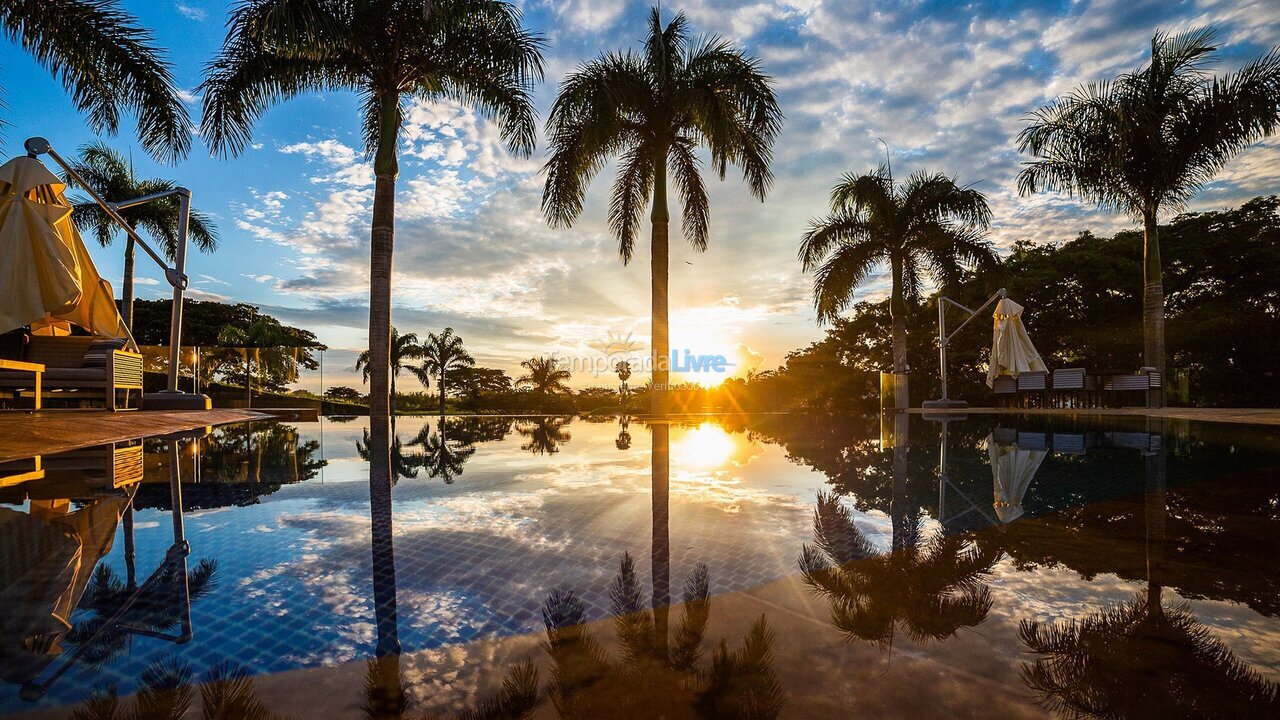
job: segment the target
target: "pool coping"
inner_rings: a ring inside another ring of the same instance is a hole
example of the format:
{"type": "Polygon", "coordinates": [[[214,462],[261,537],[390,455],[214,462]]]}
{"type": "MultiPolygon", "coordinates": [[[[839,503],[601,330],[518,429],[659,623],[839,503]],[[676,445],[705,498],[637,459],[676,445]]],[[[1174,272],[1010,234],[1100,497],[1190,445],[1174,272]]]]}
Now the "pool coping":
{"type": "Polygon", "coordinates": [[[205,411],[135,411],[112,413],[99,410],[55,410],[0,412],[0,463],[111,443],[238,422],[273,419],[271,415],[257,411],[241,409],[216,409],[205,411]]]}

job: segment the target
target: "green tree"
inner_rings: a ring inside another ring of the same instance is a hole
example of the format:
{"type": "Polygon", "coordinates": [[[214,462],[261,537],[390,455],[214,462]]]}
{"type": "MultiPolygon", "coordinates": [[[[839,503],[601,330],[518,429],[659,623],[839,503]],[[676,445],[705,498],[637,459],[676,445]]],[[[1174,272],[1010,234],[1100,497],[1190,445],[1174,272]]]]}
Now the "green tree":
{"type": "Polygon", "coordinates": [[[1027,195],[1046,189],[1068,193],[1129,214],[1143,223],[1143,352],[1145,365],[1165,372],[1165,305],[1158,220],[1161,209],[1181,207],[1241,150],[1280,128],[1280,46],[1234,73],[1215,77],[1204,70],[1216,55],[1215,32],[1208,27],[1175,34],[1157,32],[1152,39],[1150,63],[1111,81],[1085,85],[1032,113],[1031,124],[1018,135],[1019,150],[1033,156],[1018,177],[1019,192],[1027,195]]]}
{"type": "Polygon", "coordinates": [[[584,64],[562,82],[546,126],[552,155],[544,169],[547,176],[542,202],[543,213],[551,226],[570,227],[581,213],[588,183],[612,155],[620,158],[609,211],[609,223],[624,263],[631,261],[643,209],[651,200],[651,288],[653,383],[652,412],[666,412],[669,345],[668,316],[668,172],[673,176],[683,209],[682,228],[687,240],[698,252],[707,248],[709,205],[702,177],[698,148],[706,148],[722,180],[730,163],[741,168],[751,192],[763,201],[771,182],[771,149],[783,119],[768,78],[760,70],[758,62],[717,37],[693,41],[684,14],[678,14],[664,29],[657,7],[650,14],[643,53],[608,53],[584,64]]]}
{"type": "Polygon", "coordinates": [[[137,120],[137,135],[143,148],[160,162],[175,162],[190,151],[191,123],[174,84],[170,66],[152,42],[152,34],[113,0],[8,0],[0,5],[0,36],[20,45],[64,85],[78,111],[86,115],[89,127],[96,133],[116,133],[122,109],[133,114],[137,120]]]}
{"type": "Polygon", "coordinates": [[[429,333],[421,356],[424,360],[421,366],[410,368],[417,378],[426,386],[430,376],[436,375],[439,398],[439,414],[443,416],[445,409],[448,373],[474,367],[475,360],[464,347],[462,339],[456,335],[451,327],[447,327],[441,334],[429,333]]]}
{"type": "MultiPolygon", "coordinates": [[[[424,375],[418,374],[415,367],[407,361],[423,358],[427,349],[419,343],[416,333],[400,334],[396,328],[392,325],[389,346],[390,390],[390,399],[389,412],[395,416],[396,379],[403,369],[412,372],[422,383],[425,389],[428,385],[428,378],[424,375]]],[[[354,369],[362,373],[362,378],[365,383],[369,383],[372,371],[370,360],[370,350],[359,353],[354,369]]]]}
{"type": "Polygon", "coordinates": [[[219,56],[211,64],[201,88],[205,95],[201,132],[217,153],[240,153],[250,140],[253,123],[269,106],[298,95],[336,89],[354,90],[361,96],[365,147],[372,155],[375,178],[370,247],[370,414],[376,421],[390,417],[391,272],[393,249],[395,181],[398,173],[397,146],[403,123],[405,102],[412,98],[428,101],[453,100],[472,106],[497,123],[510,151],[527,157],[532,151],[537,133],[531,94],[532,83],[542,75],[541,40],[522,27],[518,8],[501,0],[372,0],[356,3],[339,0],[246,0],[232,12],[228,37],[219,56]]]}
{"type": "MultiPolygon", "coordinates": [[[[91,189],[108,202],[118,202],[156,193],[173,190],[178,184],[166,179],[139,179],[134,173],[132,163],[105,143],[98,142],[83,146],[72,166],[91,189]]],[[[144,231],[160,245],[159,250],[172,260],[176,257],[178,243],[179,203],[176,195],[171,197],[123,209],[118,212],[134,229],[144,231]]],[[[76,199],[72,219],[82,232],[92,233],[101,246],[108,247],[120,232],[120,228],[96,202],[76,199]]],[[[209,217],[191,207],[187,236],[201,252],[210,253],[218,248],[217,227],[209,217]]],[[[126,235],[121,302],[123,320],[133,330],[134,275],[135,271],[135,241],[126,235]]],[[[73,185],[69,177],[67,183],[73,185]]]]}
{"type": "Polygon", "coordinates": [[[251,404],[253,379],[257,377],[260,390],[266,385],[263,379],[265,377],[274,390],[297,381],[300,367],[315,368],[317,364],[295,344],[296,338],[277,320],[271,316],[261,315],[245,326],[235,325],[225,325],[218,336],[219,344],[242,353],[244,364],[245,387],[251,404]]]}
{"type": "Polygon", "coordinates": [[[510,393],[513,388],[512,380],[505,371],[498,369],[472,366],[457,369],[452,374],[452,382],[449,389],[461,394],[468,406],[474,408],[478,407],[483,396],[510,393]]]}
{"type": "Polygon", "coordinates": [[[567,369],[561,367],[558,359],[552,356],[540,356],[531,358],[522,362],[521,366],[529,373],[517,379],[515,384],[517,388],[528,388],[537,394],[544,395],[563,393],[568,393],[569,389],[565,383],[571,379],[571,372],[567,369]]]}
{"type": "Polygon", "coordinates": [[[907,303],[918,304],[926,272],[940,287],[955,286],[966,266],[992,270],[998,261],[984,235],[991,216],[984,194],[939,173],[915,172],[904,184],[895,184],[890,165],[884,165],[873,172],[858,176],[846,174],[830,193],[831,214],[812,222],[802,241],[799,254],[805,272],[814,272],[813,295],[819,322],[834,322],[852,301],[857,287],[876,269],[887,265],[891,280],[890,313],[892,323],[893,373],[908,372],[906,324],[907,303]]]}

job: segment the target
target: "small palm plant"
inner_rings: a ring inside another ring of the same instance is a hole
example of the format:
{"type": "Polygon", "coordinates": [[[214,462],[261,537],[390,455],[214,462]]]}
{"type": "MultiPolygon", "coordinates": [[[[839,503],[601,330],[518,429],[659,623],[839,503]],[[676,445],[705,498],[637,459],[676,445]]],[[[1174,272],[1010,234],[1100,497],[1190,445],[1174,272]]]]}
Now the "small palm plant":
{"type": "Polygon", "coordinates": [[[813,296],[819,322],[833,322],[853,300],[855,291],[877,268],[888,267],[890,278],[890,313],[892,325],[893,373],[907,373],[908,364],[905,321],[909,303],[914,306],[922,292],[926,273],[941,287],[957,283],[966,267],[992,268],[998,260],[984,236],[991,214],[984,194],[970,187],[959,186],[954,179],[940,173],[916,172],[905,183],[896,184],[889,164],[864,175],[846,174],[830,193],[831,214],[812,222],[801,243],[799,257],[806,272],[814,272],[813,296]]]}
{"type": "Polygon", "coordinates": [[[95,690],[88,700],[74,709],[70,715],[71,720],[181,720],[187,717],[195,703],[197,692],[200,698],[201,716],[205,718],[238,718],[242,720],[282,720],[281,716],[269,710],[258,697],[252,677],[246,669],[229,663],[216,664],[196,685],[194,673],[186,662],[170,657],[151,662],[141,673],[133,707],[129,708],[122,703],[114,687],[95,690]]]}
{"type": "MultiPolygon", "coordinates": [[[[393,418],[395,414],[396,379],[402,371],[412,372],[426,388],[429,381],[422,375],[418,374],[413,366],[408,361],[424,357],[426,348],[418,342],[418,336],[414,333],[400,334],[396,328],[392,325],[389,347],[390,401],[389,410],[393,418]]],[[[369,350],[359,353],[354,369],[362,373],[362,378],[365,383],[369,383],[371,372],[369,350]]]]}
{"type": "Polygon", "coordinates": [[[771,182],[771,148],[783,119],[768,77],[761,72],[757,61],[716,36],[694,41],[683,13],[663,27],[659,9],[654,8],[649,16],[643,53],[609,53],[583,64],[562,82],[546,126],[552,154],[544,169],[547,178],[542,201],[543,214],[553,227],[569,227],[580,217],[588,185],[611,156],[620,156],[619,169],[613,188],[608,220],[624,264],[631,261],[643,211],[651,201],[651,275],[654,391],[651,395],[653,413],[665,412],[668,377],[668,172],[673,176],[683,209],[683,234],[695,250],[704,251],[708,243],[709,203],[701,174],[700,147],[709,150],[713,166],[722,180],[730,163],[741,168],[751,192],[763,201],[771,182]]]}
{"type": "Polygon", "coordinates": [[[190,120],[173,81],[170,65],[152,43],[153,35],[112,0],[6,0],[0,4],[0,37],[19,44],[64,85],[78,111],[87,115],[89,127],[96,133],[116,133],[122,109],[137,117],[137,135],[143,148],[160,162],[175,162],[188,153],[192,136],[190,120]]]}
{"type": "Polygon", "coordinates": [[[439,415],[445,414],[447,379],[449,373],[475,366],[475,361],[471,354],[464,348],[462,339],[456,335],[451,327],[447,327],[441,334],[429,333],[427,342],[423,345],[421,357],[425,360],[421,366],[410,368],[426,388],[429,379],[433,374],[437,379],[437,386],[439,397],[439,415]]]}
{"type": "MultiPolygon", "coordinates": [[[[136,177],[131,163],[118,152],[101,142],[84,146],[71,166],[91,189],[108,202],[118,202],[174,189],[177,183],[164,179],[143,179],[136,177]]],[[[159,242],[159,250],[172,260],[177,253],[179,204],[176,196],[118,210],[119,214],[136,230],[142,231],[159,242]]],[[[82,232],[92,233],[101,246],[108,247],[121,232],[119,227],[96,202],[76,200],[71,218],[82,232]]],[[[217,228],[208,216],[192,207],[189,218],[188,237],[200,251],[210,253],[218,248],[217,228]]],[[[121,302],[124,322],[132,331],[135,269],[135,241],[126,235],[121,302]]]]}
{"type": "Polygon", "coordinates": [[[395,187],[398,170],[397,149],[409,99],[462,102],[495,122],[502,139],[515,155],[530,156],[536,138],[536,119],[531,95],[532,85],[542,74],[541,39],[522,28],[520,11],[514,4],[497,0],[302,0],[245,0],[232,10],[228,36],[218,57],[206,69],[201,133],[215,152],[237,154],[249,144],[253,125],[268,107],[297,96],[339,89],[354,90],[361,98],[360,120],[366,149],[373,158],[375,181],[372,209],[370,259],[370,415],[375,421],[391,417],[389,363],[395,187]]]}
{"type": "Polygon", "coordinates": [[[1235,73],[1214,77],[1205,71],[1218,52],[1213,29],[1199,28],[1176,34],[1157,32],[1151,42],[1151,59],[1146,66],[1108,82],[1090,83],[1033,112],[1030,125],[1018,136],[1019,150],[1033,156],[1018,177],[1019,192],[1027,195],[1043,190],[1061,191],[1127,213],[1142,222],[1144,233],[1144,282],[1143,305],[1144,364],[1163,372],[1166,366],[1164,338],[1164,297],[1158,218],[1162,210],[1182,207],[1236,155],[1252,143],[1280,129],[1280,46],[1235,73]]]}
{"type": "Polygon", "coordinates": [[[520,366],[527,370],[528,374],[517,379],[515,384],[517,388],[527,388],[538,394],[545,395],[566,393],[570,390],[565,383],[571,379],[571,373],[567,368],[562,368],[558,359],[552,356],[541,356],[531,358],[522,362],[520,366]]]}
{"type": "Polygon", "coordinates": [[[982,581],[998,560],[999,551],[967,546],[961,539],[940,534],[930,541],[921,542],[918,521],[894,524],[893,549],[886,553],[878,552],[855,525],[852,515],[833,493],[819,492],[814,517],[814,545],[805,544],[798,562],[804,579],[815,593],[825,596],[830,603],[833,625],[849,637],[889,645],[901,626],[917,642],[948,639],[961,628],[975,626],[985,620],[992,604],[990,591],[982,581]]]}

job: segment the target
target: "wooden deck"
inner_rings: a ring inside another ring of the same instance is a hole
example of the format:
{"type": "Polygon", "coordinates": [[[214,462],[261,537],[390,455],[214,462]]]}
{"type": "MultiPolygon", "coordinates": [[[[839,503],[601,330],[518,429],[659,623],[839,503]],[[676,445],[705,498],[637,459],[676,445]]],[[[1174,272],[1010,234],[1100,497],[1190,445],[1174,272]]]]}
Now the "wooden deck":
{"type": "Polygon", "coordinates": [[[267,414],[241,409],[216,409],[208,411],[140,411],[113,413],[97,410],[45,410],[36,412],[0,411],[0,462],[53,453],[143,437],[165,434],[242,421],[269,419],[267,414]]]}
{"type": "Polygon", "coordinates": [[[1095,417],[1152,417],[1203,422],[1267,425],[1280,425],[1280,409],[1268,408],[1165,408],[1161,409],[1127,408],[1093,409],[971,407],[964,409],[941,410],[913,408],[908,412],[920,414],[939,414],[971,415],[990,414],[1043,415],[1086,418],[1095,417]]]}

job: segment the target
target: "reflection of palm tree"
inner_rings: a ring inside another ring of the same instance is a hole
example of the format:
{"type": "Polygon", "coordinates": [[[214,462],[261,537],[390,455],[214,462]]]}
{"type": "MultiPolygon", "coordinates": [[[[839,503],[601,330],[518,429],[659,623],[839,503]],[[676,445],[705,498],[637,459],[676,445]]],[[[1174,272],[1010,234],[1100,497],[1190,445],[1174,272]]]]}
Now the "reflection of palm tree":
{"type": "Polygon", "coordinates": [[[619,433],[615,442],[615,445],[618,450],[628,450],[631,445],[632,439],[628,429],[628,418],[624,415],[621,419],[619,433]]]}
{"type": "MultiPolygon", "coordinates": [[[[392,484],[403,478],[413,479],[417,477],[419,470],[424,464],[424,458],[420,453],[404,452],[404,445],[397,434],[389,445],[389,459],[392,484]]],[[[356,449],[360,458],[367,461],[371,461],[371,438],[369,429],[364,429],[362,440],[356,440],[356,449]]]]}
{"type": "Polygon", "coordinates": [[[1145,503],[1147,569],[1147,589],[1126,603],[1061,624],[1044,625],[1024,619],[1018,633],[1029,650],[1041,656],[1023,667],[1022,680],[1039,695],[1042,705],[1068,715],[1114,718],[1147,717],[1280,717],[1280,688],[1237,659],[1184,604],[1170,608],[1163,605],[1160,577],[1162,573],[1166,503],[1164,452],[1159,450],[1145,458],[1147,489],[1145,503]]]}
{"type": "Polygon", "coordinates": [[[820,491],[814,516],[815,545],[805,544],[799,561],[805,581],[816,592],[826,596],[831,605],[833,624],[849,636],[889,644],[901,625],[915,641],[947,639],[961,628],[974,626],[984,621],[991,606],[990,590],[981,582],[999,557],[998,552],[968,545],[961,539],[940,534],[922,544],[917,520],[912,519],[903,528],[895,521],[892,551],[880,554],[858,529],[849,510],[832,494],[820,491]]]}
{"type": "Polygon", "coordinates": [[[452,484],[454,476],[462,474],[465,463],[477,451],[474,446],[449,439],[448,435],[451,428],[450,420],[441,415],[438,432],[432,433],[430,425],[424,425],[417,435],[408,445],[421,447],[425,450],[421,462],[432,478],[442,478],[446,484],[452,484]]]}
{"type": "Polygon", "coordinates": [[[77,647],[88,642],[81,657],[90,664],[103,664],[115,658],[129,646],[133,634],[117,623],[104,629],[104,624],[133,599],[133,603],[122,618],[129,628],[153,632],[163,632],[173,629],[181,620],[180,614],[188,601],[195,602],[212,590],[216,586],[217,561],[207,558],[201,560],[195,568],[186,573],[187,589],[184,593],[180,578],[182,569],[176,564],[165,564],[156,578],[139,590],[122,581],[113,569],[105,565],[99,565],[77,609],[93,613],[90,617],[76,622],[66,637],[70,646],[77,647]]]}
{"type": "Polygon", "coordinates": [[[515,429],[520,435],[529,438],[529,442],[522,444],[521,449],[538,455],[557,453],[559,446],[571,440],[571,435],[564,427],[567,421],[563,418],[556,417],[532,419],[526,419],[518,420],[515,424],[515,429]]]}
{"type": "MultiPolygon", "coordinates": [[[[98,690],[82,705],[76,708],[70,716],[71,720],[179,720],[187,716],[195,700],[196,691],[190,666],[174,658],[157,660],[147,666],[140,675],[134,708],[130,712],[123,708],[114,688],[98,690]]],[[[235,718],[243,720],[274,720],[281,717],[266,708],[256,694],[252,678],[245,669],[224,662],[211,669],[198,688],[204,718],[235,718]]]]}
{"type": "Polygon", "coordinates": [[[556,589],[549,594],[542,610],[548,638],[543,646],[553,662],[550,696],[560,718],[638,717],[676,717],[694,712],[707,717],[776,718],[782,706],[782,689],[773,669],[772,649],[773,635],[763,615],[752,626],[739,649],[731,651],[723,641],[714,652],[709,670],[697,669],[710,612],[707,568],[699,564],[684,585],[684,613],[673,644],[669,648],[665,630],[645,605],[632,558],[625,554],[609,591],[614,630],[622,649],[622,659],[613,661],[587,629],[584,604],[572,589],[556,589]]]}

